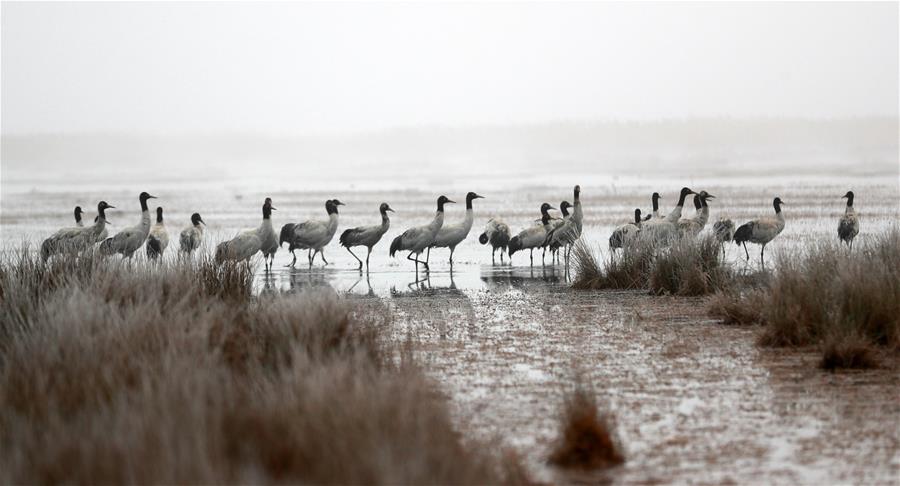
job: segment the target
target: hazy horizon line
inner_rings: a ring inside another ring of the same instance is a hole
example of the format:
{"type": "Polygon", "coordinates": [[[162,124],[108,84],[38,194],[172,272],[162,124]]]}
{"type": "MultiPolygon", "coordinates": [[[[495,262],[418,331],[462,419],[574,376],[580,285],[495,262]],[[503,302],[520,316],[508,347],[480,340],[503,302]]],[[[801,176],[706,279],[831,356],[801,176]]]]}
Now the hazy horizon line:
{"type": "Polygon", "coordinates": [[[852,115],[823,117],[775,115],[767,116],[734,116],[730,115],[647,118],[629,118],[553,119],[507,123],[495,122],[465,123],[432,123],[413,125],[396,125],[388,127],[364,129],[308,131],[282,131],[217,129],[205,131],[193,130],[166,131],[150,130],[76,130],[54,131],[9,132],[0,130],[0,137],[21,138],[48,136],[64,137],[68,136],[169,137],[249,136],[275,138],[323,138],[383,135],[408,132],[443,130],[451,131],[509,129],[528,129],[558,127],[589,127],[593,126],[644,127],[713,123],[758,124],[797,123],[816,124],[867,123],[896,123],[900,129],[900,114],[894,115],[852,115]]]}

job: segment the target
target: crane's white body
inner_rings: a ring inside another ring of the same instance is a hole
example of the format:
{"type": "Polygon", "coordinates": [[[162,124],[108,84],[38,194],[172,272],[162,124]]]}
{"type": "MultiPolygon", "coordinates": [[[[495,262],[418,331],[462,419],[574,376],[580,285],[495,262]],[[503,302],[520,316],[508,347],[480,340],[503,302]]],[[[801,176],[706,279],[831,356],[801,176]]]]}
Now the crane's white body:
{"type": "Polygon", "coordinates": [[[353,252],[351,248],[357,246],[364,246],[367,248],[366,265],[368,266],[369,260],[373,247],[377,244],[390,228],[390,219],[386,211],[392,211],[385,202],[380,208],[381,220],[381,224],[370,226],[362,226],[345,230],[341,235],[339,239],[340,244],[347,248],[348,252],[352,254],[359,262],[361,270],[363,263],[353,252]]]}
{"type": "Polygon", "coordinates": [[[169,243],[169,235],[163,221],[157,221],[152,227],[147,239],[147,255],[152,258],[158,256],[162,256],[169,243]]]}
{"type": "Polygon", "coordinates": [[[98,240],[98,236],[105,230],[106,222],[105,218],[98,217],[92,226],[78,226],[60,229],[42,242],[41,250],[42,256],[46,261],[50,256],[57,254],[64,253],[77,254],[93,246],[98,240]]]}
{"type": "MultiPolygon", "coordinates": [[[[315,221],[311,220],[299,224],[294,227],[293,238],[291,241],[293,247],[300,249],[307,249],[319,252],[330,243],[333,238],[338,226],[338,213],[331,213],[326,221],[315,221]]],[[[278,245],[273,232],[273,241],[278,245]]]]}
{"type": "Polygon", "coordinates": [[[442,225],[435,237],[434,242],[431,246],[439,248],[454,248],[463,241],[468,235],[473,225],[474,219],[474,213],[473,209],[466,209],[466,213],[463,221],[457,223],[442,225]]]}
{"type": "Polygon", "coordinates": [[[399,246],[395,249],[398,251],[408,251],[412,254],[418,256],[427,248],[433,245],[436,237],[443,225],[444,219],[444,211],[437,211],[432,221],[427,225],[411,228],[407,230],[399,236],[399,246]]]}
{"type": "Polygon", "coordinates": [[[141,218],[139,224],[124,229],[102,243],[107,254],[119,253],[126,257],[130,258],[144,243],[149,235],[151,227],[151,219],[149,209],[142,209],[141,218]]]}
{"type": "Polygon", "coordinates": [[[180,250],[183,252],[190,253],[197,249],[201,244],[204,232],[203,226],[199,223],[195,225],[193,224],[189,227],[181,231],[179,240],[180,246],[180,250]]]}

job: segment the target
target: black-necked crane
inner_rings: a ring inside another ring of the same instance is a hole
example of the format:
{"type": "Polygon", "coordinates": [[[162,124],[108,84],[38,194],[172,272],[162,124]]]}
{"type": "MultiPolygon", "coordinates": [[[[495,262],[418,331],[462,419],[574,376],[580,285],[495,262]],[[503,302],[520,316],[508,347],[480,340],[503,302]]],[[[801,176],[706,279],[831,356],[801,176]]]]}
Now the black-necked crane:
{"type": "Polygon", "coordinates": [[[381,215],[381,225],[363,226],[345,230],[339,238],[340,244],[345,247],[350,254],[359,261],[359,269],[361,270],[363,266],[362,260],[353,253],[351,248],[357,246],[364,246],[368,249],[365,263],[367,270],[369,266],[369,259],[373,248],[390,228],[390,220],[387,212],[395,212],[387,203],[381,203],[379,207],[379,211],[381,215]]]}
{"type": "Polygon", "coordinates": [[[191,226],[188,227],[181,231],[179,240],[181,252],[189,254],[191,253],[199,247],[202,241],[205,223],[199,213],[193,213],[191,216],[191,226]]]}
{"type": "Polygon", "coordinates": [[[536,248],[541,248],[551,227],[550,227],[552,219],[548,212],[555,209],[548,203],[543,203],[540,208],[541,218],[539,224],[525,229],[509,240],[508,253],[511,259],[514,253],[526,249],[530,251],[530,261],[533,266],[533,250],[536,248]]]}
{"type": "Polygon", "coordinates": [[[555,262],[558,263],[558,256],[559,244],[554,244],[553,237],[554,233],[568,221],[572,218],[569,210],[572,206],[569,202],[564,200],[560,204],[559,208],[562,217],[559,219],[551,219],[549,226],[549,230],[542,245],[543,248],[550,248],[551,252],[551,263],[555,262]]]}
{"type": "Polygon", "coordinates": [[[761,263],[764,267],[764,250],[766,245],[782,232],[785,226],[785,219],[780,207],[784,204],[778,196],[773,201],[773,205],[775,212],[775,216],[764,217],[750,221],[738,227],[734,234],[733,241],[739,245],[743,245],[748,260],[749,262],[749,253],[746,247],[746,242],[756,243],[761,245],[761,254],[760,252],[761,263]]]}
{"type": "Polygon", "coordinates": [[[634,221],[619,226],[614,230],[609,239],[609,245],[612,250],[623,248],[637,236],[641,229],[643,222],[640,209],[636,208],[634,212],[634,221]]]}
{"type": "Polygon", "coordinates": [[[580,196],[581,189],[579,185],[575,185],[573,191],[573,211],[571,217],[576,226],[577,232],[577,236],[580,237],[583,227],[583,211],[580,196]]]}
{"type": "Polygon", "coordinates": [[[492,264],[495,264],[495,255],[497,250],[500,249],[501,266],[503,263],[503,255],[506,250],[510,240],[510,229],[508,225],[500,219],[496,218],[490,218],[486,224],[484,231],[479,237],[479,242],[484,245],[489,243],[492,248],[492,264]]]}
{"type": "Polygon", "coordinates": [[[654,192],[651,196],[652,209],[652,213],[645,216],[643,221],[647,221],[651,219],[657,219],[661,218],[659,211],[659,200],[661,197],[658,192],[654,192]]]}
{"type": "Polygon", "coordinates": [[[678,223],[679,231],[684,235],[697,236],[703,229],[707,223],[709,218],[709,213],[708,200],[716,197],[704,191],[702,191],[694,196],[695,213],[693,216],[680,219],[678,223]]]}
{"type": "Polygon", "coordinates": [[[156,207],[156,222],[151,229],[145,246],[147,257],[151,259],[155,259],[161,257],[168,245],[169,239],[168,232],[164,224],[162,207],[156,207]]]}
{"type": "Polygon", "coordinates": [[[390,256],[394,257],[397,251],[409,251],[407,259],[414,262],[416,267],[416,272],[418,272],[418,265],[422,263],[427,271],[429,268],[427,262],[421,261],[418,258],[421,254],[427,248],[433,244],[435,238],[443,225],[444,219],[444,204],[456,203],[445,196],[441,195],[437,200],[437,211],[434,217],[430,223],[426,225],[411,228],[407,230],[392,241],[389,252],[390,256]]]}
{"type": "Polygon", "coordinates": [[[681,217],[685,200],[688,195],[695,194],[695,192],[684,186],[680,192],[678,201],[676,205],[670,213],[664,218],[652,218],[643,225],[641,233],[643,237],[649,238],[652,242],[665,245],[677,236],[678,232],[678,228],[677,224],[681,217]]]}
{"type": "Polygon", "coordinates": [[[144,244],[150,232],[151,222],[147,201],[156,197],[151,195],[146,192],[142,192],[139,196],[139,200],[141,209],[141,220],[137,225],[130,227],[124,229],[112,237],[108,238],[101,243],[99,249],[102,254],[111,255],[115,253],[119,253],[130,259],[136,251],[144,244]]]}
{"type": "Polygon", "coordinates": [[[316,254],[320,254],[325,265],[329,265],[324,255],[324,247],[330,243],[334,236],[338,227],[339,217],[338,207],[345,204],[336,199],[325,201],[326,214],[329,218],[325,221],[319,221],[311,220],[297,224],[287,224],[282,227],[278,244],[283,245],[284,241],[289,243],[289,250],[293,256],[292,262],[286,266],[293,267],[296,262],[296,249],[307,249],[309,267],[313,265],[316,254]]]}
{"type": "MultiPolygon", "coordinates": [[[[580,233],[573,217],[566,217],[566,213],[562,209],[562,204],[560,209],[563,213],[563,218],[560,224],[554,226],[548,233],[545,239],[544,246],[548,247],[551,251],[553,256],[557,257],[560,249],[562,249],[564,254],[564,262],[567,266],[569,262],[570,250],[579,237],[580,233]]],[[[565,200],[563,204],[568,204],[565,200]]]]}
{"type": "Polygon", "coordinates": [[[83,212],[81,207],[80,206],[76,206],[74,210],[74,213],[75,223],[77,227],[83,227],[84,225],[82,220],[82,216],[83,212]]]}
{"type": "Polygon", "coordinates": [[[716,239],[722,246],[723,259],[725,256],[725,247],[726,243],[731,242],[734,236],[735,228],[734,222],[730,219],[721,216],[713,225],[713,232],[716,239]]]}
{"type": "Polygon", "coordinates": [[[61,229],[43,241],[40,249],[42,260],[47,261],[52,255],[63,253],[77,254],[93,246],[97,241],[101,231],[104,231],[107,223],[105,214],[105,210],[115,208],[104,201],[98,202],[98,215],[93,225],[88,227],[83,226],[78,226],[61,229]]]}
{"type": "Polygon", "coordinates": [[[443,224],[436,236],[433,244],[428,248],[426,256],[426,262],[430,261],[430,248],[450,248],[449,262],[452,266],[453,260],[453,254],[456,246],[460,244],[468,235],[474,222],[473,199],[484,198],[474,192],[469,192],[466,196],[466,214],[462,222],[451,224],[443,224]]]}
{"type": "MultiPolygon", "coordinates": [[[[276,209],[272,204],[271,198],[266,198],[262,207],[262,223],[256,228],[244,230],[231,239],[217,245],[215,255],[216,262],[221,263],[225,261],[249,261],[257,253],[263,251],[264,247],[270,246],[273,240],[277,242],[271,219],[271,212],[276,209]]],[[[266,269],[272,268],[267,260],[266,269]]]]}
{"type": "Polygon", "coordinates": [[[848,244],[850,249],[852,250],[853,239],[859,234],[859,219],[853,205],[854,201],[854,194],[851,190],[841,197],[847,199],[845,211],[839,221],[838,228],[838,234],[840,241],[848,244]]]}

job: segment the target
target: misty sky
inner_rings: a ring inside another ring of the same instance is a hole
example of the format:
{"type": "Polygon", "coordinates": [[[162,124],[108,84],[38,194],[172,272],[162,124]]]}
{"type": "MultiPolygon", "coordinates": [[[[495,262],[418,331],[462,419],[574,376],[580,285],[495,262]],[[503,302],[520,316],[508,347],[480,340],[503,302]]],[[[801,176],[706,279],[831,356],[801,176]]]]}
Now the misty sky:
{"type": "Polygon", "coordinates": [[[2,133],[113,131],[163,133],[245,131],[287,134],[372,130],[398,126],[718,116],[799,116],[803,117],[898,116],[898,4],[861,4],[379,4],[109,4],[2,4],[2,133]]]}

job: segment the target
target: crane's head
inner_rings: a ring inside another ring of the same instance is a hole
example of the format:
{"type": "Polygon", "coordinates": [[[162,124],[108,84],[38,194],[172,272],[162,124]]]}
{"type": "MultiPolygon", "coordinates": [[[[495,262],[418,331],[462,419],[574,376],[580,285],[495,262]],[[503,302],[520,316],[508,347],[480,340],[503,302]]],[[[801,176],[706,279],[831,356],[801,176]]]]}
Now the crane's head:
{"type": "Polygon", "coordinates": [[[784,204],[780,197],[775,197],[773,201],[773,205],[776,212],[776,213],[780,212],[782,204],[783,206],[784,204]]]}
{"type": "Polygon", "coordinates": [[[142,204],[146,204],[146,201],[150,199],[156,198],[156,196],[153,196],[146,192],[142,192],[139,196],[139,200],[142,204]]]}
{"type": "Polygon", "coordinates": [[[848,191],[842,198],[848,199],[852,199],[854,196],[854,195],[853,191],[848,191]]]}
{"type": "Polygon", "coordinates": [[[197,226],[200,224],[204,224],[205,226],[205,222],[202,219],[201,215],[198,213],[194,213],[191,215],[191,219],[192,225],[197,226]]]}
{"type": "Polygon", "coordinates": [[[74,212],[76,219],[80,219],[80,218],[83,213],[83,211],[81,207],[80,206],[76,206],[74,210],[74,212]]]}
{"type": "Polygon", "coordinates": [[[442,195],[437,199],[437,203],[438,211],[442,211],[445,209],[443,208],[444,204],[452,203],[456,203],[453,201],[448,198],[444,195],[442,195]]]}
{"type": "Polygon", "coordinates": [[[547,214],[547,211],[556,209],[548,203],[547,204],[546,202],[541,205],[540,210],[542,214],[542,215],[547,214]]]}
{"type": "Polygon", "coordinates": [[[634,213],[635,217],[635,224],[639,225],[641,221],[641,210],[638,208],[636,208],[634,213]]]}
{"type": "Polygon", "coordinates": [[[394,210],[387,204],[389,203],[381,203],[380,208],[379,206],[379,211],[383,214],[389,211],[394,213],[394,210]]]}

